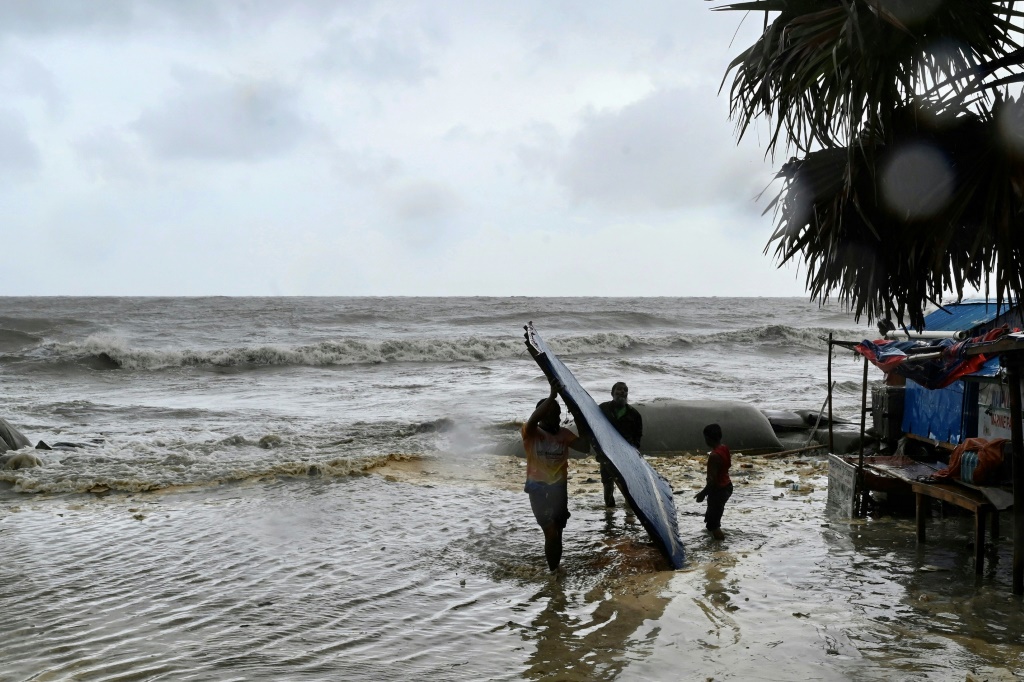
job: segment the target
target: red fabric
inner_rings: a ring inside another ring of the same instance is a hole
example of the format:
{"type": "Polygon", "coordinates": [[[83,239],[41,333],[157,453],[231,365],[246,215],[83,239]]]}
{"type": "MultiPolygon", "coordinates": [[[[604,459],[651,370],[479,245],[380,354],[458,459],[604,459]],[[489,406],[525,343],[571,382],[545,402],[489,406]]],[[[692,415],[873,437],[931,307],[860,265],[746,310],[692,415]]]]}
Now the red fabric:
{"type": "Polygon", "coordinates": [[[720,464],[716,484],[717,487],[723,487],[732,483],[728,471],[731,465],[731,454],[729,449],[725,444],[721,444],[713,449],[711,453],[719,455],[720,464]]]}
{"type": "Polygon", "coordinates": [[[874,364],[888,374],[895,373],[902,375],[930,389],[943,388],[963,376],[975,372],[983,366],[989,357],[983,354],[968,356],[965,351],[973,345],[990,342],[1007,333],[1009,328],[1005,325],[978,336],[957,343],[950,339],[942,339],[929,341],[917,340],[895,341],[884,339],[872,341],[866,339],[854,347],[855,351],[866,357],[874,364]],[[941,353],[940,357],[922,361],[907,361],[913,356],[907,354],[915,350],[941,353]]]}
{"type": "MultiPolygon", "coordinates": [[[[980,336],[971,338],[960,342],[947,350],[943,351],[943,358],[949,358],[961,356],[961,351],[973,344],[991,342],[1008,333],[1009,329],[1006,324],[1001,327],[992,329],[980,336]]],[[[945,385],[949,385],[958,378],[978,371],[990,358],[984,354],[963,357],[961,365],[946,378],[945,385]]]]}
{"type": "Polygon", "coordinates": [[[961,459],[964,452],[976,451],[978,456],[978,463],[973,474],[973,484],[978,485],[984,485],[998,482],[994,480],[1003,460],[1003,446],[1007,439],[996,439],[968,438],[956,447],[950,456],[949,465],[945,468],[936,472],[933,477],[940,480],[948,480],[954,478],[960,478],[961,459]]]}

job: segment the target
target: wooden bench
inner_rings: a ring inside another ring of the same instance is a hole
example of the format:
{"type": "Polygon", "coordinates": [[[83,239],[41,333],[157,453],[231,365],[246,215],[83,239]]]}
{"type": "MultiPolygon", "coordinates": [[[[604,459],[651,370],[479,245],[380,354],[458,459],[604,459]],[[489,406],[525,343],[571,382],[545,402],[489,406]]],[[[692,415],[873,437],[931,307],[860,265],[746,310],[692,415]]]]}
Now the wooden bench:
{"type": "Polygon", "coordinates": [[[912,490],[916,496],[916,514],[917,538],[919,542],[925,542],[925,524],[928,514],[928,498],[937,499],[973,512],[975,516],[975,571],[979,574],[983,573],[986,517],[990,512],[994,515],[990,534],[994,542],[998,537],[999,529],[998,509],[980,491],[953,484],[911,482],[912,490]]]}

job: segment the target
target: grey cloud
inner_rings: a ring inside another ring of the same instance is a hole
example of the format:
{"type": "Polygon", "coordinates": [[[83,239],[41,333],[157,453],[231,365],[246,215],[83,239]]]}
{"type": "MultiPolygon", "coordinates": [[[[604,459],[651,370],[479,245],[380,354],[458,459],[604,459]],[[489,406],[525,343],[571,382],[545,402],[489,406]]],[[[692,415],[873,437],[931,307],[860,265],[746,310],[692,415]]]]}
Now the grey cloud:
{"type": "Polygon", "coordinates": [[[92,266],[114,260],[130,232],[127,226],[128,212],[118,202],[99,197],[91,197],[81,200],[71,200],[53,207],[51,214],[40,228],[49,243],[49,253],[62,256],[65,262],[92,266]]]}
{"type": "Polygon", "coordinates": [[[450,232],[457,208],[460,202],[458,196],[447,186],[437,182],[421,180],[406,183],[392,190],[387,198],[389,208],[393,215],[398,232],[411,247],[423,248],[439,244],[443,237],[450,232]]]}
{"type": "Polygon", "coordinates": [[[523,140],[515,146],[516,155],[523,167],[530,173],[549,173],[559,165],[564,154],[565,143],[555,127],[549,124],[534,122],[521,131],[519,139],[523,140]]]}
{"type": "Polygon", "coordinates": [[[401,161],[392,156],[371,150],[364,149],[356,151],[348,150],[339,150],[334,156],[334,167],[336,172],[349,183],[354,186],[372,186],[381,184],[394,178],[404,169],[401,161]]]}
{"type": "Polygon", "coordinates": [[[39,34],[90,27],[109,27],[129,25],[134,13],[132,0],[105,0],[101,2],[82,2],[78,0],[34,0],[30,2],[0,2],[0,30],[4,33],[31,34],[39,34]]]}
{"type": "Polygon", "coordinates": [[[316,61],[320,67],[330,71],[342,71],[369,82],[397,82],[407,84],[417,84],[436,74],[436,70],[430,63],[428,52],[438,36],[430,36],[421,26],[399,23],[389,16],[374,25],[356,28],[350,27],[341,28],[332,33],[322,53],[316,61]]]}
{"type": "Polygon", "coordinates": [[[516,28],[524,45],[534,45],[532,55],[538,69],[549,68],[552,61],[588,60],[593,65],[606,64],[652,72],[661,68],[670,70],[676,76],[687,74],[689,78],[708,78],[718,84],[728,60],[721,62],[721,48],[734,44],[736,54],[759,34],[759,30],[745,43],[749,28],[756,31],[758,22],[737,12],[712,13],[707,2],[591,3],[548,3],[511,3],[482,7],[480,11],[498,15],[502,23],[516,28]]]}
{"type": "Polygon", "coordinates": [[[20,113],[8,110],[0,110],[0,175],[6,179],[14,179],[34,173],[41,165],[40,154],[35,144],[30,137],[28,126],[24,118],[20,113]]]}
{"type": "Polygon", "coordinates": [[[136,122],[135,129],[157,155],[170,159],[231,160],[249,161],[268,158],[288,152],[310,133],[309,126],[295,110],[296,93],[276,83],[242,78],[231,80],[217,76],[190,72],[179,75],[180,91],[162,107],[144,112],[136,122]]]}
{"type": "Polygon", "coordinates": [[[66,97],[56,84],[52,72],[36,58],[13,50],[3,50],[0,54],[0,90],[8,101],[13,97],[24,96],[37,98],[43,102],[52,116],[61,113],[65,107],[66,97]]]}
{"type": "Polygon", "coordinates": [[[73,146],[75,151],[88,168],[99,177],[108,180],[112,179],[134,181],[144,180],[148,175],[136,145],[123,134],[118,131],[109,128],[93,132],[78,139],[73,146]]]}
{"type": "MultiPolygon", "coordinates": [[[[208,0],[20,0],[0,3],[0,34],[15,35],[40,35],[75,32],[99,32],[106,33],[165,28],[203,34],[215,33],[235,26],[248,24],[265,25],[282,17],[303,14],[321,22],[328,20],[339,8],[339,3],[333,0],[249,0],[243,3],[215,2],[208,0]]],[[[349,2],[343,7],[350,12],[368,3],[349,2]]]]}
{"type": "Polygon", "coordinates": [[[731,147],[723,148],[721,130],[730,128],[725,114],[693,105],[702,99],[679,89],[659,92],[617,111],[590,114],[579,132],[571,140],[554,174],[575,200],[620,209],[676,209],[751,198],[769,178],[767,167],[758,159],[731,147]]]}
{"type": "Polygon", "coordinates": [[[443,219],[454,209],[458,202],[456,195],[451,189],[444,185],[428,181],[419,181],[404,185],[393,193],[392,200],[393,211],[398,219],[405,221],[437,221],[443,219]]]}

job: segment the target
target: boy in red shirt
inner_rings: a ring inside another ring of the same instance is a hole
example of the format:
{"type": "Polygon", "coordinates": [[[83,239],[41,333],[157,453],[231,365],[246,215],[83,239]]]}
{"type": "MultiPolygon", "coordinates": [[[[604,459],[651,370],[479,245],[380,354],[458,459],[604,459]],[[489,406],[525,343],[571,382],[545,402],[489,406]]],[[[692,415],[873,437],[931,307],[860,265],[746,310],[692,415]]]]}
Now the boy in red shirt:
{"type": "Polygon", "coordinates": [[[562,553],[562,532],[570,515],[567,503],[567,464],[570,448],[586,454],[590,449],[589,439],[578,436],[569,430],[560,426],[561,416],[560,407],[557,401],[557,386],[552,384],[549,396],[538,403],[536,409],[522,428],[521,432],[527,457],[527,480],[524,489],[529,495],[533,513],[545,536],[545,554],[550,570],[554,571],[558,568],[562,553]]]}
{"type": "Polygon", "coordinates": [[[699,503],[708,500],[705,521],[706,526],[716,540],[723,540],[725,536],[720,527],[725,505],[734,490],[728,471],[731,465],[731,454],[729,448],[722,443],[722,428],[717,424],[709,424],[702,430],[706,444],[712,449],[708,456],[706,485],[694,498],[699,503]]]}

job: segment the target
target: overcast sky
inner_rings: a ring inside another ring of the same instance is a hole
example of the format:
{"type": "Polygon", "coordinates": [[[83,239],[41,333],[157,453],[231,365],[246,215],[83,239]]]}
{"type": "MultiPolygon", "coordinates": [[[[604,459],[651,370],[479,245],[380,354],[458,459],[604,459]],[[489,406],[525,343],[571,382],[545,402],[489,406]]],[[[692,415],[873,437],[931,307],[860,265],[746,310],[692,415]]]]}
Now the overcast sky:
{"type": "Polygon", "coordinates": [[[729,60],[755,39],[761,18],[713,11],[701,0],[654,0],[637,2],[268,0],[212,2],[208,0],[37,0],[0,3],[0,231],[5,253],[0,295],[804,295],[802,270],[779,268],[762,252],[773,227],[756,197],[771,181],[779,160],[766,159],[756,132],[737,146],[726,95],[717,92],[729,60]]]}

